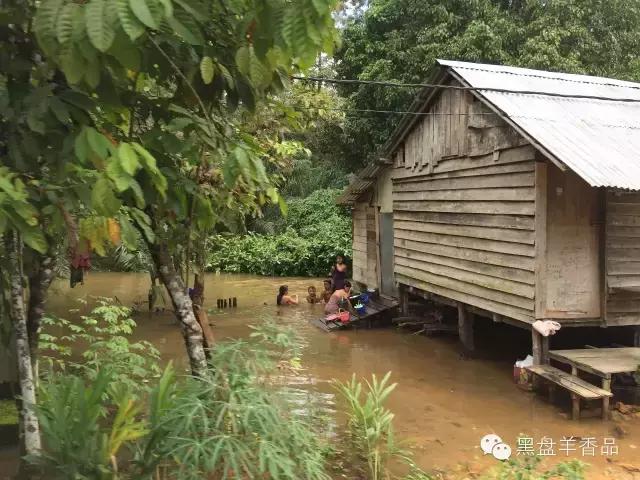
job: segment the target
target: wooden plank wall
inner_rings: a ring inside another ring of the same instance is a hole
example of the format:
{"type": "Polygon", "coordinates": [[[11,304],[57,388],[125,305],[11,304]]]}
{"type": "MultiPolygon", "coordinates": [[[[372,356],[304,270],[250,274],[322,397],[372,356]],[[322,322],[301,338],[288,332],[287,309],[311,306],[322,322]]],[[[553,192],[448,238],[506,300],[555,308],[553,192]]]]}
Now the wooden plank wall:
{"type": "Polygon", "coordinates": [[[429,111],[435,115],[425,116],[406,137],[404,144],[394,155],[393,191],[395,262],[395,275],[398,282],[526,322],[534,322],[535,208],[535,149],[466,91],[443,91],[429,111]]]}
{"type": "Polygon", "coordinates": [[[377,259],[377,237],[375,207],[370,206],[368,202],[356,203],[352,212],[353,226],[353,272],[351,276],[355,281],[362,283],[371,288],[378,288],[377,259]]]}
{"type": "Polygon", "coordinates": [[[640,193],[636,192],[608,191],[606,202],[606,255],[606,310],[605,321],[607,325],[640,325],[640,193]]]}
{"type": "Polygon", "coordinates": [[[547,189],[545,269],[545,276],[539,280],[544,283],[545,293],[544,301],[537,313],[538,318],[554,319],[568,321],[572,319],[600,319],[603,287],[601,277],[601,234],[603,225],[601,197],[598,190],[592,187],[571,170],[563,171],[549,163],[547,170],[547,189]]]}

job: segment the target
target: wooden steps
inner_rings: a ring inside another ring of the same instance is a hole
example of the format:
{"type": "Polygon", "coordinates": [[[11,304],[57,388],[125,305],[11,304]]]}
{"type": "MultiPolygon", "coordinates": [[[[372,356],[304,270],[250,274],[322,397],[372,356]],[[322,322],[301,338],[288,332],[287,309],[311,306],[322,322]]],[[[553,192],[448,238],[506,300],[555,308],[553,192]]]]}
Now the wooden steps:
{"type": "MultiPolygon", "coordinates": [[[[527,370],[544,379],[567,390],[571,395],[573,404],[572,415],[574,420],[579,419],[580,413],[580,399],[591,400],[606,399],[606,402],[603,401],[603,418],[607,419],[608,411],[608,400],[612,393],[583,380],[578,377],[550,365],[535,365],[537,366],[526,367],[527,370]]],[[[550,387],[550,394],[553,394],[553,387],[550,387]]]]}

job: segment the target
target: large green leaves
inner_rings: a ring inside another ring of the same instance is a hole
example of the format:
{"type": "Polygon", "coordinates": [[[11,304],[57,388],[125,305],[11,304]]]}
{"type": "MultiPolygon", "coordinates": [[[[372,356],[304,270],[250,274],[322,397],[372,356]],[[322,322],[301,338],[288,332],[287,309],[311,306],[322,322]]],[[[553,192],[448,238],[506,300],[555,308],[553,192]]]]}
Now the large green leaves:
{"type": "Polygon", "coordinates": [[[91,0],[86,7],[86,25],[87,33],[91,42],[95,48],[103,52],[107,51],[110,47],[115,37],[115,26],[113,22],[115,20],[113,11],[115,7],[114,0],[91,0]]]}
{"type": "Polygon", "coordinates": [[[145,31],[144,25],[140,22],[131,9],[129,0],[116,0],[116,5],[121,27],[130,38],[131,40],[135,40],[141,36],[145,31]]]}
{"type": "Polygon", "coordinates": [[[131,9],[139,21],[148,27],[154,29],[158,29],[163,15],[163,8],[159,1],[155,0],[131,0],[129,2],[131,9]]]}
{"type": "Polygon", "coordinates": [[[101,215],[109,217],[116,215],[121,205],[113,190],[112,185],[108,178],[105,176],[100,176],[93,186],[91,197],[93,209],[101,215]]]}

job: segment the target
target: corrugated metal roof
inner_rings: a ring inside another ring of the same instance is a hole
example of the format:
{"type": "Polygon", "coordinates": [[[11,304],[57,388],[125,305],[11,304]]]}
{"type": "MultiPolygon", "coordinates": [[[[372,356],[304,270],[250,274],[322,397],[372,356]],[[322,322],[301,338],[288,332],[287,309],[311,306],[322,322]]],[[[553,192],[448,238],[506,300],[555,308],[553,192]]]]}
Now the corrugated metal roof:
{"type": "MultiPolygon", "coordinates": [[[[538,147],[573,170],[592,186],[614,187],[627,189],[640,190],[640,103],[619,101],[561,97],[488,91],[478,91],[478,95],[486,100],[538,147]]],[[[549,72],[520,68],[439,60],[440,65],[447,67],[467,85],[476,88],[490,88],[624,99],[640,99],[640,84],[600,77],[549,72]]]]}
{"type": "Polygon", "coordinates": [[[337,204],[352,204],[376,182],[376,178],[380,171],[387,167],[389,165],[382,162],[372,162],[361,170],[358,173],[336,200],[337,204]]]}

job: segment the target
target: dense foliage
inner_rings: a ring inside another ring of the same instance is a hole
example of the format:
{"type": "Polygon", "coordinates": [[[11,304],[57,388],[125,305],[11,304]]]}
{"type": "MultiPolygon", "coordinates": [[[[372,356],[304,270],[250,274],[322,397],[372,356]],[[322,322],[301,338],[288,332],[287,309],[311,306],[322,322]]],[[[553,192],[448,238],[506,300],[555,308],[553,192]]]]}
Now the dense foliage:
{"type": "MultiPolygon", "coordinates": [[[[344,31],[342,48],[337,52],[336,67],[339,77],[344,79],[387,80],[415,83],[425,81],[438,58],[513,65],[557,71],[592,74],[627,79],[640,79],[640,3],[636,0],[549,0],[370,0],[368,9],[349,23],[344,31]]],[[[361,165],[387,138],[400,119],[399,115],[352,112],[345,119],[345,134],[335,139],[347,143],[340,146],[347,154],[345,158],[352,165],[361,165]]],[[[417,92],[413,89],[351,84],[338,89],[345,96],[347,108],[389,110],[405,110],[417,92]]]]}
{"type": "Polygon", "coordinates": [[[350,256],[351,248],[351,227],[350,218],[344,210],[334,203],[339,190],[328,189],[316,191],[306,198],[289,200],[288,205],[288,215],[284,218],[274,218],[271,226],[272,234],[250,234],[243,236],[219,236],[214,238],[208,259],[208,268],[222,271],[284,276],[326,276],[337,254],[350,256]]]}
{"type": "MultiPolygon", "coordinates": [[[[87,342],[84,352],[76,342],[74,353],[92,360],[81,367],[66,356],[59,356],[54,369],[43,374],[38,411],[44,442],[42,454],[28,457],[33,463],[44,468],[50,479],[148,479],[255,478],[326,480],[323,435],[315,427],[317,420],[300,413],[293,414],[289,398],[272,381],[273,376],[299,368],[299,344],[292,330],[286,330],[269,323],[255,328],[249,340],[218,343],[211,352],[211,364],[217,366],[203,379],[178,375],[170,364],[161,376],[149,369],[136,369],[126,382],[122,382],[120,365],[127,354],[118,360],[118,352],[137,352],[144,364],[157,362],[157,353],[130,341],[134,324],[123,308],[104,301],[82,322],[94,332],[108,333],[117,328],[117,336],[99,340],[97,347],[87,342]]],[[[48,339],[59,346],[75,339],[65,337],[48,339]]],[[[57,326],[70,327],[67,323],[58,321],[57,326]]]]}

